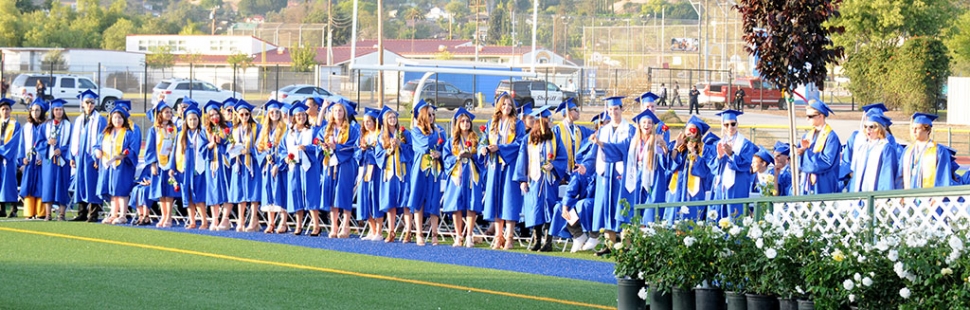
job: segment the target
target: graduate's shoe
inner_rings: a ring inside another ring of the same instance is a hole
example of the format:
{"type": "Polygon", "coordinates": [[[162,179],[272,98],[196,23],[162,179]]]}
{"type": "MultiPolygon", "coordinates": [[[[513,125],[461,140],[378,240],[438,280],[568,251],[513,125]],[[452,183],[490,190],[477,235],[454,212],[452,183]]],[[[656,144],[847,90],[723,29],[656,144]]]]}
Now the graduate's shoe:
{"type": "Polygon", "coordinates": [[[385,243],[390,243],[395,241],[396,237],[396,232],[392,230],[384,240],[385,243]]]}
{"type": "Polygon", "coordinates": [[[9,218],[16,218],[17,216],[17,210],[18,210],[16,206],[13,206],[11,210],[6,217],[9,218]]]}
{"type": "Polygon", "coordinates": [[[595,253],[596,256],[602,256],[612,252],[612,248],[609,246],[604,246],[603,248],[596,252],[595,253]]]}
{"type": "Polygon", "coordinates": [[[586,251],[595,250],[599,243],[599,239],[597,238],[588,238],[588,239],[585,243],[581,249],[581,251],[586,251]]]}
{"type": "Polygon", "coordinates": [[[541,245],[541,226],[537,226],[532,229],[531,233],[532,235],[529,242],[528,249],[530,251],[537,251],[540,249],[541,245]]]}
{"type": "Polygon", "coordinates": [[[586,234],[584,234],[580,236],[573,239],[573,243],[572,247],[570,251],[571,253],[575,253],[581,251],[586,242],[589,238],[586,234]]]}
{"type": "Polygon", "coordinates": [[[541,229],[542,237],[542,244],[538,251],[543,252],[548,252],[552,251],[553,236],[549,234],[549,230],[548,228],[549,224],[544,224],[541,229]]]}
{"type": "Polygon", "coordinates": [[[6,207],[2,205],[0,205],[0,218],[6,217],[8,216],[6,212],[6,207]]]}
{"type": "Polygon", "coordinates": [[[70,221],[75,222],[80,222],[87,221],[88,219],[87,212],[79,211],[78,215],[71,219],[70,221]]]}

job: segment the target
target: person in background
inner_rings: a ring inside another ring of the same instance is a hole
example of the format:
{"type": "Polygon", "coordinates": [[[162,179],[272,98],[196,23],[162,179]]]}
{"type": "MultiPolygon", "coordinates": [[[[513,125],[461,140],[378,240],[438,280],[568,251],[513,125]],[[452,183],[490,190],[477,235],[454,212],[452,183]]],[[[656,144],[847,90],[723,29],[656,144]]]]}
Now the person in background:
{"type": "MultiPolygon", "coordinates": [[[[179,130],[172,120],[173,116],[172,109],[165,101],[158,101],[155,107],[149,111],[150,118],[153,122],[147,133],[144,156],[146,167],[148,182],[144,182],[140,179],[136,180],[140,183],[145,183],[147,198],[142,200],[158,202],[161,213],[157,227],[171,227],[173,205],[176,197],[180,197],[180,193],[176,191],[175,180],[171,180],[170,173],[174,166],[176,140],[179,130]]],[[[150,224],[151,220],[147,217],[140,217],[136,224],[150,224]]]]}
{"type": "Polygon", "coordinates": [[[42,79],[37,79],[37,81],[35,85],[36,93],[36,97],[39,98],[45,98],[46,88],[46,86],[42,79]]]}
{"type": "Polygon", "coordinates": [[[71,133],[70,158],[70,165],[75,171],[72,179],[74,191],[72,202],[78,206],[78,215],[71,221],[79,221],[98,222],[100,207],[102,200],[100,195],[96,191],[98,172],[97,161],[94,156],[94,146],[97,142],[97,138],[107,125],[107,119],[94,109],[99,96],[91,90],[86,90],[78,96],[81,100],[81,108],[82,114],[75,119],[71,133]]]}
{"type": "Polygon", "coordinates": [[[51,109],[51,119],[47,120],[41,127],[40,132],[42,136],[37,152],[42,159],[41,178],[44,182],[41,198],[46,214],[51,214],[52,206],[56,204],[59,210],[58,220],[66,221],[65,215],[71,198],[68,191],[71,180],[71,169],[68,163],[71,134],[71,125],[64,109],[65,100],[61,99],[55,99],[50,103],[51,109]]]}
{"type": "Polygon", "coordinates": [[[105,197],[110,197],[111,212],[109,216],[104,219],[102,223],[115,225],[127,223],[127,215],[128,202],[134,183],[136,166],[138,162],[138,154],[141,144],[141,136],[130,127],[128,110],[122,106],[116,105],[110,114],[111,118],[109,125],[101,134],[95,147],[95,157],[100,160],[99,164],[102,168],[98,182],[98,193],[105,197]]]}
{"type": "Polygon", "coordinates": [[[152,178],[150,170],[143,166],[139,177],[134,180],[135,184],[132,189],[129,199],[129,207],[134,208],[136,211],[138,218],[133,224],[134,225],[142,226],[151,224],[150,213],[150,207],[155,201],[150,199],[149,191],[152,184],[152,178]]]}
{"type": "Polygon", "coordinates": [[[42,125],[47,119],[48,104],[39,97],[30,104],[27,120],[22,132],[23,139],[18,156],[18,160],[22,161],[23,169],[19,194],[23,199],[25,211],[25,217],[29,219],[50,219],[42,206],[42,182],[41,167],[43,158],[39,153],[42,143],[46,145],[46,140],[43,132],[41,132],[42,125]]]}
{"type": "Polygon", "coordinates": [[[683,106],[683,104],[680,98],[680,91],[679,82],[675,81],[672,93],[672,100],[671,98],[670,103],[671,107],[675,102],[677,102],[679,106],[683,106]]]}
{"type": "Polygon", "coordinates": [[[17,217],[17,209],[18,195],[17,172],[20,160],[18,153],[23,142],[21,136],[22,132],[20,124],[12,116],[12,107],[16,102],[5,97],[0,100],[0,217],[14,218],[17,217]],[[6,213],[6,206],[11,206],[10,212],[6,213]]]}
{"type": "Polygon", "coordinates": [[[798,180],[803,183],[799,187],[803,195],[834,193],[839,190],[839,167],[841,144],[838,136],[826,122],[826,118],[833,112],[825,103],[819,100],[811,99],[806,109],[806,116],[813,127],[802,138],[801,143],[796,150],[800,166],[800,170],[803,174],[798,180]]]}
{"type": "Polygon", "coordinates": [[[5,77],[1,79],[0,80],[0,98],[7,98],[7,94],[9,89],[9,85],[6,79],[6,77],[5,77]]]}
{"type": "Polygon", "coordinates": [[[791,196],[792,190],[792,178],[790,164],[790,144],[778,141],[774,146],[774,164],[773,171],[776,184],[775,185],[779,196],[791,196]]]}
{"type": "Polygon", "coordinates": [[[775,186],[777,185],[774,174],[768,168],[770,166],[775,164],[773,156],[765,149],[759,147],[759,149],[752,158],[751,163],[750,170],[754,177],[751,186],[751,192],[758,193],[763,197],[778,196],[779,189],[775,186]],[[766,192],[761,190],[769,188],[770,183],[771,192],[766,192]]]}
{"type": "Polygon", "coordinates": [[[698,98],[700,94],[700,91],[698,91],[696,86],[692,86],[690,91],[689,94],[689,115],[693,114],[696,110],[697,115],[699,115],[699,103],[698,98]]]}
{"type": "Polygon", "coordinates": [[[953,161],[949,148],[932,140],[933,121],[937,119],[937,115],[922,113],[914,113],[910,127],[910,135],[913,143],[906,147],[902,155],[901,162],[899,169],[902,177],[904,189],[927,188],[956,185],[952,176],[957,167],[952,166],[953,161]]]}
{"type": "Polygon", "coordinates": [[[520,120],[516,119],[516,108],[511,96],[504,92],[498,96],[493,104],[495,109],[491,119],[487,124],[479,148],[480,155],[486,157],[484,204],[482,215],[485,220],[495,224],[493,249],[511,249],[514,242],[514,230],[520,216],[523,196],[518,184],[512,180],[521,142],[526,136],[526,125],[520,120]]]}
{"type": "Polygon", "coordinates": [[[461,246],[474,247],[474,227],[476,223],[478,214],[482,211],[484,177],[482,173],[484,169],[484,157],[476,152],[480,138],[478,133],[473,129],[472,122],[475,116],[463,108],[458,108],[453,119],[452,134],[443,151],[444,161],[445,189],[443,197],[443,212],[451,213],[457,235],[452,246],[457,247],[461,246]]]}
{"type": "Polygon", "coordinates": [[[663,106],[667,106],[668,104],[667,99],[668,97],[667,88],[664,83],[661,83],[660,87],[659,100],[658,105],[663,106]]]}
{"type": "MultiPolygon", "coordinates": [[[[570,253],[595,249],[598,244],[599,231],[592,231],[592,218],[595,183],[592,174],[581,174],[574,169],[570,174],[569,180],[566,186],[566,191],[560,202],[554,206],[550,226],[550,233],[561,238],[573,238],[573,243],[570,253]]],[[[576,156],[581,159],[592,149],[592,143],[585,143],[576,156]]],[[[592,123],[597,123],[600,115],[596,115],[592,123]]]]}

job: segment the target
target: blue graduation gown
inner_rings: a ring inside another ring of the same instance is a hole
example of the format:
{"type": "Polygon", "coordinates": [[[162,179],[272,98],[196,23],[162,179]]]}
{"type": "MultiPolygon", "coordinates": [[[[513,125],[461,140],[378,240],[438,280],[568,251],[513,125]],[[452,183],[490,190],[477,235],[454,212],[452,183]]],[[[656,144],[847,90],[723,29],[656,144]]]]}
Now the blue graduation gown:
{"type": "Polygon", "coordinates": [[[71,182],[70,151],[71,135],[70,131],[72,127],[70,122],[66,120],[60,122],[58,126],[54,126],[53,121],[49,120],[42,124],[40,132],[44,135],[38,149],[37,149],[39,156],[43,158],[41,173],[44,184],[41,197],[43,203],[51,203],[65,207],[69,204],[71,196],[68,190],[71,182]],[[48,139],[55,136],[57,141],[56,145],[50,145],[48,139]],[[61,151],[59,156],[54,156],[54,149],[61,151]]]}
{"type": "Polygon", "coordinates": [[[373,218],[383,218],[384,214],[380,209],[379,203],[380,199],[379,184],[382,179],[382,171],[377,164],[376,154],[376,150],[379,138],[378,134],[360,137],[368,147],[366,149],[357,147],[355,156],[359,166],[361,179],[357,187],[357,211],[356,215],[358,220],[365,220],[373,218]]]}
{"type": "MultiPolygon", "coordinates": [[[[631,206],[648,203],[666,203],[668,180],[668,167],[670,163],[669,156],[663,152],[659,146],[660,143],[668,144],[666,140],[660,140],[663,136],[656,133],[657,145],[652,157],[647,157],[647,143],[635,140],[631,141],[630,149],[627,153],[627,162],[632,163],[626,167],[626,175],[632,176],[624,180],[624,186],[632,195],[631,206]],[[653,173],[649,172],[647,165],[649,161],[653,161],[653,173]]],[[[662,219],[662,210],[651,208],[640,212],[642,224],[653,223],[657,218],[657,211],[660,211],[662,219]]]]}
{"type": "MultiPolygon", "coordinates": [[[[199,129],[187,131],[186,145],[182,146],[182,151],[184,149],[183,170],[178,172],[178,166],[176,166],[176,179],[180,184],[180,191],[183,204],[187,206],[199,203],[205,203],[207,186],[206,163],[202,155],[204,149],[207,148],[208,140],[204,134],[199,129]]],[[[178,145],[181,144],[181,140],[176,140],[177,146],[177,152],[180,150],[178,145]]],[[[181,130],[189,130],[184,128],[181,130]]]]}
{"type": "Polygon", "coordinates": [[[605,229],[611,231],[620,231],[621,224],[630,222],[633,211],[624,211],[619,202],[624,199],[629,202],[633,200],[633,196],[625,187],[625,166],[631,140],[636,131],[635,126],[624,120],[614,129],[612,124],[607,124],[601,127],[597,134],[598,140],[602,142],[602,146],[594,145],[585,162],[593,162],[596,179],[596,189],[594,197],[593,230],[605,229]]]}
{"type": "Polygon", "coordinates": [[[259,191],[260,203],[265,206],[277,206],[285,208],[286,204],[286,173],[288,165],[285,162],[286,151],[283,145],[284,135],[277,141],[274,140],[276,130],[284,130],[282,129],[273,129],[267,133],[269,136],[267,141],[272,142],[272,148],[268,148],[264,151],[255,153],[255,157],[259,164],[259,170],[261,174],[261,181],[259,191]],[[276,171],[276,176],[272,176],[272,171],[276,171]]]}
{"type": "Polygon", "coordinates": [[[568,173],[568,153],[562,145],[554,139],[536,145],[529,143],[522,143],[515,166],[513,180],[519,184],[523,182],[528,182],[529,190],[523,197],[523,212],[525,227],[532,227],[549,223],[554,215],[552,211],[554,206],[559,199],[559,183],[568,173]],[[552,171],[546,172],[540,167],[549,162],[553,167],[552,171]],[[554,152],[553,160],[549,161],[548,156],[554,152]],[[539,171],[539,175],[533,175],[535,171],[539,171]]]}
{"type": "MultiPolygon", "coordinates": [[[[156,200],[151,198],[150,190],[154,185],[154,183],[147,185],[138,184],[144,179],[151,180],[154,178],[151,174],[150,167],[146,165],[142,170],[138,178],[134,179],[135,184],[131,192],[129,199],[129,207],[134,208],[141,207],[139,206],[150,207],[156,200]]],[[[169,187],[173,187],[170,184],[169,187]]]]}
{"type": "MultiPolygon", "coordinates": [[[[751,164],[758,147],[739,133],[735,139],[734,154],[716,158],[712,167],[715,177],[715,181],[713,185],[712,194],[714,200],[745,198],[749,197],[750,189],[754,180],[751,171],[751,164]],[[727,186],[732,172],[735,175],[732,186],[727,186]]],[[[709,207],[709,212],[717,212],[718,219],[728,217],[736,218],[743,215],[743,205],[739,204],[719,205],[709,207]]],[[[717,150],[715,145],[713,156],[717,157],[717,150]]],[[[721,143],[726,141],[731,137],[723,137],[721,143]]]]}
{"type": "MultiPolygon", "coordinates": [[[[675,154],[671,153],[671,164],[670,169],[671,175],[670,188],[674,189],[670,191],[669,202],[701,201],[706,199],[705,193],[710,185],[704,182],[704,177],[711,174],[712,168],[715,164],[716,156],[716,151],[712,146],[704,144],[697,158],[692,161],[689,158],[688,152],[683,152],[675,154]],[[688,186],[690,177],[696,177],[695,182],[699,182],[693,190],[688,186]]],[[[668,208],[664,210],[664,218],[669,224],[673,224],[677,220],[699,220],[701,215],[700,212],[706,208],[702,206],[688,207],[688,212],[685,214],[681,212],[680,208],[668,208]]],[[[673,152],[673,145],[671,145],[671,152],[673,152]]]]}
{"type": "MultiPolygon", "coordinates": [[[[798,179],[802,182],[800,189],[803,195],[833,193],[838,192],[839,170],[841,146],[838,135],[833,131],[826,137],[824,141],[817,141],[821,134],[813,135],[811,131],[802,137],[810,141],[810,145],[801,156],[799,163],[800,165],[800,170],[804,175],[798,179]],[[815,153],[815,146],[820,143],[824,144],[820,152],[815,153]],[[810,175],[815,175],[815,181],[813,184],[810,175]]],[[[827,129],[831,127],[826,124],[827,129]]]]}
{"type": "Polygon", "coordinates": [[[379,203],[381,212],[388,212],[392,210],[400,210],[407,205],[407,201],[409,197],[409,174],[411,170],[410,164],[413,157],[413,150],[411,144],[412,139],[409,131],[393,130],[390,134],[394,139],[398,139],[400,144],[395,148],[385,148],[384,143],[379,143],[375,155],[376,161],[382,172],[382,182],[379,182],[380,201],[379,203]]]}
{"type": "MultiPolygon", "coordinates": [[[[338,208],[342,210],[352,211],[354,198],[356,193],[354,189],[357,175],[358,163],[355,156],[360,138],[360,125],[355,122],[349,123],[347,140],[343,143],[337,143],[326,159],[323,155],[323,150],[319,148],[314,148],[320,158],[318,162],[322,162],[323,166],[319,171],[323,190],[322,200],[320,206],[322,210],[329,211],[333,208],[338,208]]],[[[328,141],[331,137],[326,136],[326,130],[320,130],[316,136],[321,142],[328,141]]]]}
{"type": "MultiPolygon", "coordinates": [[[[563,123],[560,123],[552,128],[554,135],[559,143],[565,148],[569,159],[567,167],[570,170],[574,169],[577,161],[577,155],[585,144],[589,143],[589,138],[595,131],[589,128],[575,124],[573,124],[571,129],[563,123]]],[[[567,182],[570,175],[567,174],[564,178],[567,182]]]]}
{"type": "Polygon", "coordinates": [[[961,185],[954,180],[953,176],[954,172],[958,167],[953,167],[953,161],[950,153],[942,144],[938,144],[934,142],[928,142],[935,146],[935,154],[924,154],[929,151],[929,145],[923,149],[917,150],[915,143],[911,144],[906,147],[899,160],[899,175],[902,179],[905,189],[918,188],[925,188],[946,186],[961,185]],[[935,174],[933,178],[933,184],[929,184],[923,180],[931,173],[935,174]]]}
{"type": "Polygon", "coordinates": [[[202,154],[202,158],[205,162],[205,174],[208,179],[207,181],[205,201],[206,205],[211,206],[221,205],[229,202],[228,191],[228,178],[229,160],[226,151],[228,140],[221,128],[218,132],[214,133],[207,130],[202,131],[208,142],[213,141],[213,135],[216,135],[222,139],[211,149],[206,145],[203,149],[202,154]],[[213,167],[213,161],[218,163],[213,167]]]}
{"type": "Polygon", "coordinates": [[[320,209],[320,166],[317,146],[313,144],[313,129],[305,129],[298,131],[291,129],[286,132],[284,140],[285,149],[281,155],[282,160],[286,161],[286,207],[287,212],[292,213],[299,211],[320,209]],[[301,151],[295,147],[301,145],[306,148],[301,151]]]}
{"type": "Polygon", "coordinates": [[[22,164],[22,159],[18,156],[22,145],[21,129],[20,124],[12,117],[6,121],[0,123],[0,127],[7,125],[0,133],[0,203],[12,203],[18,201],[18,181],[16,177],[18,167],[22,164]]]}
{"type": "Polygon", "coordinates": [[[443,131],[437,129],[425,135],[420,128],[414,127],[411,130],[413,156],[411,165],[410,182],[411,187],[407,206],[414,212],[422,211],[428,216],[437,216],[440,212],[442,195],[441,190],[442,158],[434,159],[429,155],[432,150],[442,152],[446,138],[443,131]]]}
{"type": "Polygon", "coordinates": [[[443,212],[459,212],[464,211],[481,212],[483,208],[482,200],[484,189],[485,178],[483,174],[485,166],[485,156],[481,156],[477,149],[468,147],[465,140],[458,141],[458,146],[453,145],[455,137],[445,142],[443,154],[444,162],[444,174],[445,189],[443,199],[443,212]],[[463,149],[473,154],[472,158],[459,158],[458,155],[463,149]]]}
{"type": "Polygon", "coordinates": [[[792,192],[792,177],[791,172],[790,165],[786,165],[779,173],[776,179],[778,182],[777,186],[778,196],[791,196],[792,192]]]}
{"type": "Polygon", "coordinates": [[[128,197],[134,184],[134,177],[138,160],[138,155],[141,144],[141,137],[133,130],[126,130],[124,134],[122,152],[127,149],[129,154],[118,162],[105,160],[120,154],[114,152],[114,148],[103,147],[105,137],[114,141],[115,137],[112,133],[106,134],[102,133],[97,141],[94,149],[102,150],[103,156],[99,166],[100,171],[97,191],[106,199],[112,197],[128,197]]]}
{"type": "MultiPolygon", "coordinates": [[[[551,234],[564,238],[570,238],[572,237],[566,228],[569,222],[561,216],[563,209],[568,210],[576,210],[582,230],[588,233],[592,228],[592,211],[593,199],[595,188],[595,183],[591,173],[583,174],[576,172],[572,172],[568,181],[565,193],[560,202],[555,205],[553,209],[550,230],[551,234]]],[[[589,143],[584,148],[589,149],[589,143]]]]}
{"type": "Polygon", "coordinates": [[[20,197],[36,197],[40,198],[42,194],[42,175],[41,173],[42,167],[36,163],[38,159],[41,159],[40,150],[46,143],[40,125],[37,126],[27,123],[22,130],[22,137],[24,141],[22,141],[18,156],[18,160],[22,165],[24,159],[28,159],[28,164],[24,165],[21,180],[21,185],[19,193],[20,197]],[[27,151],[28,145],[32,146],[32,151],[27,151]],[[31,135],[28,137],[28,131],[31,135]]]}
{"type": "Polygon", "coordinates": [[[485,132],[479,145],[480,150],[492,144],[497,145],[498,151],[494,153],[489,153],[485,161],[486,166],[484,196],[482,216],[485,220],[490,221],[502,220],[519,221],[523,198],[519,185],[512,180],[513,170],[515,166],[521,142],[527,138],[524,123],[516,118],[514,138],[510,143],[506,137],[508,133],[500,131],[502,135],[498,137],[489,137],[493,126],[500,126],[489,121],[485,132]]]}
{"type": "MultiPolygon", "coordinates": [[[[257,124],[253,124],[249,127],[248,148],[248,161],[246,155],[240,154],[234,157],[229,157],[230,164],[229,177],[229,190],[228,195],[230,203],[257,202],[261,201],[261,185],[262,177],[259,162],[256,155],[257,149],[258,134],[261,130],[262,126],[257,124]]],[[[245,138],[242,130],[242,126],[238,126],[232,130],[233,141],[237,146],[245,147],[245,138]]],[[[233,147],[233,145],[227,145],[227,147],[233,147]]],[[[232,156],[227,153],[227,157],[232,156]]]]}
{"type": "Polygon", "coordinates": [[[83,122],[86,116],[82,115],[76,118],[73,125],[76,129],[72,131],[71,144],[71,157],[75,161],[76,167],[72,181],[72,187],[74,191],[72,202],[76,204],[80,203],[101,204],[102,200],[100,195],[97,191],[97,183],[99,172],[94,166],[98,160],[94,157],[94,147],[100,134],[107,125],[107,119],[96,112],[88,116],[88,123],[83,122]]]}
{"type": "Polygon", "coordinates": [[[174,168],[175,158],[175,145],[178,138],[178,132],[177,127],[173,127],[173,132],[169,134],[167,127],[160,129],[153,125],[148,131],[147,139],[145,145],[144,159],[145,163],[144,170],[148,171],[148,177],[151,181],[146,190],[149,198],[153,201],[158,201],[162,198],[176,198],[181,196],[180,193],[175,191],[175,187],[169,183],[169,172],[174,168]],[[160,140],[163,144],[172,144],[165,154],[159,147],[160,140]],[[151,175],[151,165],[158,164],[157,174],[151,175]],[[167,156],[167,160],[163,163],[160,155],[167,156]],[[170,142],[163,142],[166,140],[170,142]]]}
{"type": "Polygon", "coordinates": [[[857,149],[852,161],[852,167],[853,171],[850,183],[849,191],[854,192],[891,190],[896,189],[899,163],[895,146],[889,143],[885,138],[871,143],[866,143],[861,149],[857,149]]]}

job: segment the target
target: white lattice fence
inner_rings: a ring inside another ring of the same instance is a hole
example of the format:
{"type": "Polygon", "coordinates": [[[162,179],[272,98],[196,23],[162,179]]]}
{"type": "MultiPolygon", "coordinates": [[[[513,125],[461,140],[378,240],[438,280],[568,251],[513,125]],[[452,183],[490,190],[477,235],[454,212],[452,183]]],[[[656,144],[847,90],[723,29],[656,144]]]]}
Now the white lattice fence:
{"type": "Polygon", "coordinates": [[[861,199],[857,198],[838,200],[775,203],[771,215],[788,226],[808,222],[818,223],[817,228],[825,232],[851,236],[857,231],[865,231],[865,227],[871,224],[878,226],[899,228],[916,226],[946,231],[951,230],[951,224],[970,220],[970,196],[931,196],[915,198],[876,198],[872,200],[874,204],[870,215],[869,199],[861,199]],[[873,216],[876,222],[871,223],[873,216]]]}

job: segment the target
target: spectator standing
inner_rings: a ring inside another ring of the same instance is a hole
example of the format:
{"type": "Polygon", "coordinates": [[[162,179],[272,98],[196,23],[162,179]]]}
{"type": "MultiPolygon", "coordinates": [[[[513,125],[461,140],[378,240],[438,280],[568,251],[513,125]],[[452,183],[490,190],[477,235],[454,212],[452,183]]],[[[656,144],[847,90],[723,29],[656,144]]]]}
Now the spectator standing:
{"type": "Polygon", "coordinates": [[[696,111],[699,116],[699,108],[698,97],[700,93],[697,89],[696,86],[692,86],[690,91],[689,94],[689,114],[692,114],[692,111],[696,111]]]}

